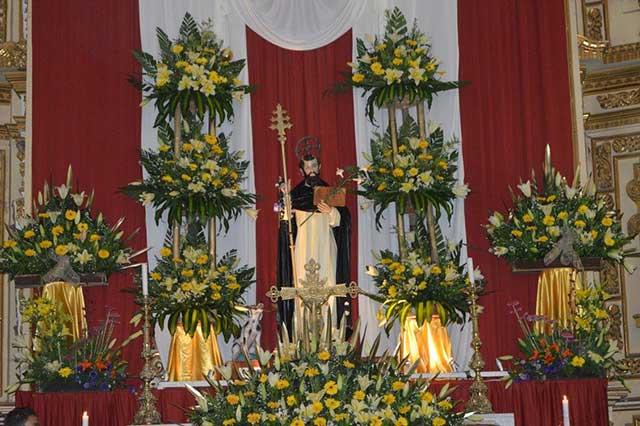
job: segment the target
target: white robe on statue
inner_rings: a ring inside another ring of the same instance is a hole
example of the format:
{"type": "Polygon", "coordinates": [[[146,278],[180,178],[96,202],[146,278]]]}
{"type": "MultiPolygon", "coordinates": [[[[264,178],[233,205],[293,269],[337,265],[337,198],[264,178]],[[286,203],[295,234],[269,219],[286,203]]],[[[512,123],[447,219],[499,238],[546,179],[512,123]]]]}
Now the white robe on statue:
{"type": "MultiPolygon", "coordinates": [[[[301,286],[306,274],[305,266],[312,258],[321,266],[318,272],[321,281],[326,279],[325,286],[336,286],[336,280],[337,247],[332,228],[340,226],[340,214],[336,208],[332,208],[331,212],[327,214],[294,210],[297,227],[297,234],[295,244],[295,263],[298,286],[301,286]]],[[[303,310],[302,302],[296,297],[294,316],[294,332],[297,336],[302,332],[303,310]]],[[[336,327],[337,320],[334,297],[331,297],[323,307],[323,319],[327,318],[327,307],[332,306],[332,326],[336,327]]]]}

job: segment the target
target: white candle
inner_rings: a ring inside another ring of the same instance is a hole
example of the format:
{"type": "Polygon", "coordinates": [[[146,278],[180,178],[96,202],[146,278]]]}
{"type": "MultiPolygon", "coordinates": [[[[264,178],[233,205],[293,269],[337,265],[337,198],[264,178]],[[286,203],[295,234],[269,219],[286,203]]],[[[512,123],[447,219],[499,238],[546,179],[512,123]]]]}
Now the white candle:
{"type": "Polygon", "coordinates": [[[141,272],[142,288],[142,292],[143,296],[148,296],[148,267],[147,263],[143,263],[141,266],[141,272]]]}
{"type": "Polygon", "coordinates": [[[89,426],[89,417],[86,411],[85,410],[82,416],[82,426],[89,426]]]}
{"type": "Polygon", "coordinates": [[[570,426],[569,407],[569,401],[566,395],[564,395],[563,398],[562,402],[563,420],[563,426],[570,426]]]}
{"type": "Polygon", "coordinates": [[[475,284],[474,269],[473,259],[469,257],[468,260],[467,264],[468,270],[468,275],[471,285],[475,284]]]}

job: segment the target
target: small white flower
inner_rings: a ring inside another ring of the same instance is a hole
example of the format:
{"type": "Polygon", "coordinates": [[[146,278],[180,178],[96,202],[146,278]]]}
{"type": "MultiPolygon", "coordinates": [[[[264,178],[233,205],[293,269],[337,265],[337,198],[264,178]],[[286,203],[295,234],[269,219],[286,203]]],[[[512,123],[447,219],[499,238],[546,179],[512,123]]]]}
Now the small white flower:
{"type": "Polygon", "coordinates": [[[493,253],[497,256],[499,257],[505,255],[508,251],[509,250],[505,247],[500,246],[498,247],[493,248],[493,253]]]}
{"type": "Polygon", "coordinates": [[[153,201],[155,197],[155,194],[151,193],[144,192],[140,194],[139,200],[142,204],[144,206],[150,205],[153,201]]]}
{"type": "Polygon", "coordinates": [[[353,178],[352,181],[356,183],[357,185],[361,185],[364,181],[364,179],[359,177],[355,177],[357,178],[353,178]]]}
{"type": "Polygon", "coordinates": [[[221,190],[222,195],[223,195],[230,198],[236,196],[237,192],[236,190],[229,188],[225,188],[221,190]]]}
{"type": "Polygon", "coordinates": [[[457,197],[462,198],[466,198],[466,197],[470,191],[467,184],[457,184],[453,187],[452,191],[457,197]]]}
{"type": "Polygon", "coordinates": [[[61,198],[64,199],[66,198],[69,192],[69,190],[71,189],[64,184],[56,188],[61,198]]]}
{"type": "Polygon", "coordinates": [[[340,168],[337,168],[336,171],[336,175],[342,178],[344,178],[344,170],[340,168]]]}
{"type": "Polygon", "coordinates": [[[389,39],[394,43],[395,43],[399,40],[400,40],[402,36],[400,34],[396,33],[393,33],[389,35],[389,39]]]}
{"type": "Polygon", "coordinates": [[[377,269],[375,266],[369,265],[366,266],[366,271],[367,275],[369,275],[373,277],[375,277],[379,276],[379,273],[377,269]]]}
{"type": "Polygon", "coordinates": [[[93,258],[93,256],[85,249],[83,252],[76,255],[76,260],[81,264],[85,264],[92,260],[93,258]]]}
{"type": "Polygon", "coordinates": [[[85,192],[84,191],[78,194],[71,194],[71,196],[73,199],[75,204],[79,207],[80,207],[84,200],[85,196],[85,192]]]}
{"type": "Polygon", "coordinates": [[[440,127],[441,126],[437,123],[432,121],[429,121],[428,126],[428,130],[429,134],[431,134],[438,130],[440,127]]]}
{"type": "Polygon", "coordinates": [[[128,254],[123,251],[121,252],[120,252],[116,260],[116,263],[121,265],[130,263],[130,259],[128,255],[128,254]]]}
{"type": "Polygon", "coordinates": [[[192,192],[195,193],[205,192],[203,184],[199,182],[192,182],[188,184],[187,189],[192,192]]]}
{"type": "Polygon", "coordinates": [[[178,161],[178,166],[180,166],[182,168],[189,168],[190,162],[189,158],[185,157],[181,157],[178,161]]]}
{"type": "Polygon", "coordinates": [[[503,222],[504,217],[498,212],[494,212],[489,218],[489,220],[490,224],[497,228],[501,226],[503,222]]]}
{"type": "Polygon", "coordinates": [[[370,202],[361,202],[360,204],[360,208],[362,211],[366,211],[370,208],[371,204],[370,202]]]}
{"type": "Polygon", "coordinates": [[[257,220],[260,209],[249,208],[245,208],[244,211],[249,217],[255,221],[256,220],[257,220]]]}
{"type": "Polygon", "coordinates": [[[532,182],[528,181],[525,183],[521,183],[518,185],[517,186],[521,191],[527,198],[531,197],[531,183],[532,182]]]}

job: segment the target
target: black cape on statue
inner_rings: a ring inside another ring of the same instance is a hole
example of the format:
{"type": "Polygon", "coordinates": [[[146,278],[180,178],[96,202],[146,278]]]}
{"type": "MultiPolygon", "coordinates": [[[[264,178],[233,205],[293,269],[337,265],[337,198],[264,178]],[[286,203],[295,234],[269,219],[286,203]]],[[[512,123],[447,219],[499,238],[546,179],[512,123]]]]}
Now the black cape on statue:
{"type": "MultiPolygon", "coordinates": [[[[340,225],[332,229],[337,248],[336,284],[348,284],[350,280],[350,252],[351,216],[347,207],[336,207],[340,215],[340,225]]],[[[281,219],[279,227],[277,281],[279,286],[291,287],[293,283],[292,262],[288,236],[288,223],[281,219]]],[[[310,212],[317,210],[313,203],[313,187],[306,185],[304,180],[291,191],[292,209],[310,212]]],[[[294,300],[278,301],[278,324],[286,324],[290,336],[292,336],[294,300]]],[[[336,301],[337,305],[330,308],[337,312],[337,318],[339,323],[346,309],[350,312],[350,308],[345,308],[346,297],[337,297],[336,301]]],[[[295,244],[297,233],[297,225],[294,215],[292,221],[293,240],[295,244]]],[[[323,181],[318,178],[316,186],[329,186],[323,181]]],[[[349,321],[346,325],[351,329],[349,321]]]]}

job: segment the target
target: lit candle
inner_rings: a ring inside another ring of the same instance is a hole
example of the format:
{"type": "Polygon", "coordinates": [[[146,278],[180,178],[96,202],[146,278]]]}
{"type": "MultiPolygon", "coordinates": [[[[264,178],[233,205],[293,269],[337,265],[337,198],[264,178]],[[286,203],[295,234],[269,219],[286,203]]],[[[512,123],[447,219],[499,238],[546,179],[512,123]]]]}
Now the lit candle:
{"type": "Polygon", "coordinates": [[[142,293],[144,297],[148,296],[148,267],[147,263],[143,263],[141,266],[141,271],[142,289],[142,293]]]}
{"type": "Polygon", "coordinates": [[[86,411],[85,410],[82,416],[82,426],[89,426],[89,417],[86,411]]]}
{"type": "Polygon", "coordinates": [[[569,407],[569,401],[566,395],[564,395],[563,398],[562,402],[563,420],[563,426],[570,426],[569,407]]]}
{"type": "Polygon", "coordinates": [[[471,286],[475,284],[474,269],[473,259],[469,257],[468,260],[467,264],[468,270],[468,275],[470,282],[471,286]]]}

